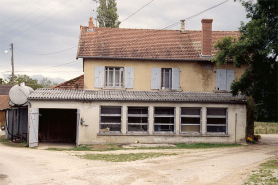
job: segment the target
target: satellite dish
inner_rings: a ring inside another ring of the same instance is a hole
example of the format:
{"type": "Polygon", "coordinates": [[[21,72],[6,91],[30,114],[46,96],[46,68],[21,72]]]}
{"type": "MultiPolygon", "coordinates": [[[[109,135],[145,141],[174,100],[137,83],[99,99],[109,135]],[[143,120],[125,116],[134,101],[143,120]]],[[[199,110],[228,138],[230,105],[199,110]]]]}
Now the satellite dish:
{"type": "Polygon", "coordinates": [[[18,85],[13,86],[10,90],[9,93],[9,97],[12,102],[17,105],[21,105],[26,103],[27,101],[28,96],[33,92],[35,91],[30,87],[26,86],[22,84],[20,86],[18,85]]]}

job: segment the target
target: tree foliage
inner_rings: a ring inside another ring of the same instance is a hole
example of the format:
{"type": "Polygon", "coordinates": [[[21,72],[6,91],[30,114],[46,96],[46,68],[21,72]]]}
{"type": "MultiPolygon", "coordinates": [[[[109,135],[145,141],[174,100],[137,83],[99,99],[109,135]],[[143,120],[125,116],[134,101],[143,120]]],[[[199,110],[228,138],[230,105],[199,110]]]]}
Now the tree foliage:
{"type": "Polygon", "coordinates": [[[230,60],[233,60],[233,62],[236,67],[240,67],[245,64],[247,64],[248,68],[242,76],[231,84],[231,90],[234,96],[241,93],[253,98],[254,99],[256,119],[260,121],[277,121],[277,69],[278,37],[278,24],[277,5],[277,1],[271,0],[258,0],[254,2],[251,0],[247,1],[239,0],[245,8],[247,13],[246,17],[251,20],[247,23],[241,23],[239,30],[241,34],[239,38],[227,37],[220,40],[215,44],[215,48],[219,50],[219,51],[211,61],[216,62],[217,66],[225,64],[230,60]]]}
{"type": "MultiPolygon", "coordinates": [[[[38,88],[49,88],[53,86],[57,85],[57,83],[52,81],[45,77],[44,77],[39,83],[37,79],[33,79],[27,75],[15,75],[14,78],[14,84],[19,84],[23,82],[25,82],[25,85],[30,87],[34,89],[34,90],[38,88]]],[[[10,75],[7,80],[5,79],[0,78],[0,84],[12,84],[12,75],[10,75]]]]}
{"type": "Polygon", "coordinates": [[[97,9],[97,14],[98,12],[97,19],[98,23],[99,21],[99,27],[105,27],[118,28],[120,24],[120,22],[118,19],[117,9],[117,5],[116,0],[99,0],[100,5],[99,6],[97,9]]]}

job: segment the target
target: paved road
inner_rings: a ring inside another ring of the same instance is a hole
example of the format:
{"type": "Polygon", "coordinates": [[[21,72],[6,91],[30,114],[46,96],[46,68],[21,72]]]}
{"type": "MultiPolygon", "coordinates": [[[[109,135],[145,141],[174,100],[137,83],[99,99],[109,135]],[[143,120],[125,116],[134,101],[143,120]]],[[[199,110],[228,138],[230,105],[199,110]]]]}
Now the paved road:
{"type": "Polygon", "coordinates": [[[278,158],[278,135],[264,135],[260,145],[245,146],[233,148],[190,150],[128,150],[101,152],[102,153],[113,153],[117,154],[124,153],[152,152],[175,153],[180,155],[169,156],[130,162],[116,163],[81,159],[75,155],[82,155],[88,153],[101,153],[99,152],[84,152],[52,151],[24,148],[17,148],[0,145],[0,184],[18,184],[22,185],[27,184],[85,184],[131,184],[135,185],[148,184],[188,184],[192,185],[213,184],[243,184],[251,171],[257,168],[260,163],[271,158],[278,158]]]}

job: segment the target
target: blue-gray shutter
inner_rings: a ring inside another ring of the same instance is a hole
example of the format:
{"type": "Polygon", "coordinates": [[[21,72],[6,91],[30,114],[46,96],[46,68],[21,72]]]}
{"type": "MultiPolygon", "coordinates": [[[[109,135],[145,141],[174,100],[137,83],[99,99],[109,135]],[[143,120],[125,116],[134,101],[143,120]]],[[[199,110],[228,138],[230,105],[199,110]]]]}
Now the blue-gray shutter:
{"type": "Polygon", "coordinates": [[[179,90],[180,88],[180,69],[178,68],[172,68],[172,90],[179,90]]]}
{"type": "Polygon", "coordinates": [[[230,91],[230,87],[232,82],[233,82],[234,78],[234,70],[228,70],[226,71],[227,75],[227,85],[226,90],[229,91],[230,91]]]}
{"type": "Polygon", "coordinates": [[[103,88],[104,86],[104,66],[95,66],[94,71],[94,87],[97,88],[103,88]]]}
{"type": "Polygon", "coordinates": [[[151,89],[160,89],[161,87],[161,68],[151,68],[151,89]]]}
{"type": "Polygon", "coordinates": [[[125,88],[134,88],[134,67],[125,67],[125,88]]]}
{"type": "Polygon", "coordinates": [[[226,69],[217,69],[216,72],[216,90],[226,90],[226,69]]]}

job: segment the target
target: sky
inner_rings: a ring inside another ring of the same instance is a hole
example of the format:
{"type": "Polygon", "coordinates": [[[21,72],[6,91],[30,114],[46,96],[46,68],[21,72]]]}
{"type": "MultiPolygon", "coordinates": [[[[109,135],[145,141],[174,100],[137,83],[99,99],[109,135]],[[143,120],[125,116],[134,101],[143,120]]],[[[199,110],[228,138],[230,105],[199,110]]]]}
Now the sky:
{"type": "MultiPolygon", "coordinates": [[[[78,44],[80,25],[87,26],[90,17],[96,18],[96,0],[2,0],[0,8],[0,78],[7,78],[11,73],[12,68],[11,63],[11,55],[10,44],[13,43],[14,51],[14,62],[15,74],[25,74],[39,81],[44,77],[58,83],[74,78],[83,74],[83,64],[82,59],[76,59],[77,48],[78,44]],[[4,53],[6,49],[9,53],[4,53]]],[[[209,8],[224,2],[224,0],[121,0],[117,0],[118,15],[120,21],[125,20],[120,24],[120,28],[153,29],[163,29],[168,26],[187,18],[209,8]]],[[[237,31],[241,22],[248,22],[245,10],[240,3],[233,0],[229,0],[223,4],[186,21],[185,26],[185,30],[201,30],[201,19],[213,19],[212,29],[216,31],[237,31]]],[[[173,30],[180,30],[180,25],[170,28],[173,30]]]]}

